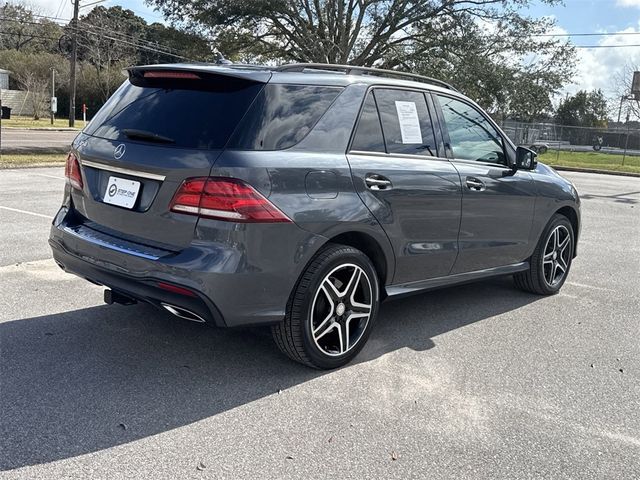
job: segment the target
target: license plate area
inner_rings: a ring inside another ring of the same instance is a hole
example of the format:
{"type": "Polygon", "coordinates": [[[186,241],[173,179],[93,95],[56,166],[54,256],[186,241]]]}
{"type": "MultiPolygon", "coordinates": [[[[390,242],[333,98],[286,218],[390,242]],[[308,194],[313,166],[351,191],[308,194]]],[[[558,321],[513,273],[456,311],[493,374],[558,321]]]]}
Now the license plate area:
{"type": "Polygon", "coordinates": [[[136,202],[140,189],[141,182],[114,176],[110,176],[103,196],[103,202],[109,204],[129,209],[133,208],[136,202]]]}

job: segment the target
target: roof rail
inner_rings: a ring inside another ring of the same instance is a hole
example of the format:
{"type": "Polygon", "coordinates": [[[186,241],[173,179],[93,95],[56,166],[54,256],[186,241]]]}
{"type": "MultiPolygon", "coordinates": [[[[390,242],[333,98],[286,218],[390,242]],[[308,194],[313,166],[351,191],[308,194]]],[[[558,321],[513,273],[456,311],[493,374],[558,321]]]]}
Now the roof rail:
{"type": "Polygon", "coordinates": [[[443,81],[433,78],[416,74],[401,72],[393,70],[381,69],[369,67],[345,65],[317,63],[295,63],[281,66],[274,68],[274,71],[283,72],[303,72],[306,70],[312,70],[325,73],[334,72],[342,72],[348,75],[355,74],[385,76],[403,78],[419,82],[432,84],[446,88],[454,91],[458,91],[455,87],[443,81]]]}

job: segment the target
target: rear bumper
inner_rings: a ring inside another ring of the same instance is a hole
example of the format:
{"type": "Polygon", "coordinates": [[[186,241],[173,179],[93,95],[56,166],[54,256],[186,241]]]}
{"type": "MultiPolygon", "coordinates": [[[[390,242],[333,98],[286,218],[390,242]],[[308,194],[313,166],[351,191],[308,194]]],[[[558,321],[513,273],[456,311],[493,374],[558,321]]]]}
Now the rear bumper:
{"type": "Polygon", "coordinates": [[[74,274],[91,282],[102,285],[140,301],[148,303],[160,308],[162,304],[176,305],[195,313],[209,323],[218,326],[226,326],[224,318],[215,305],[200,292],[194,292],[194,297],[169,292],[158,287],[158,282],[164,281],[160,278],[146,277],[135,277],[122,273],[118,273],[97,266],[86,259],[77,256],[71,253],[58,241],[50,239],[49,243],[52,249],[54,260],[64,271],[74,274]]]}
{"type": "Polygon", "coordinates": [[[54,220],[49,240],[54,259],[61,268],[68,272],[136,299],[158,306],[165,303],[189,310],[216,326],[230,326],[275,324],[284,318],[287,301],[303,268],[324,241],[324,237],[314,235],[292,224],[253,224],[237,229],[225,239],[207,241],[195,240],[189,247],[178,252],[163,252],[140,245],[136,249],[125,241],[112,237],[113,242],[101,235],[74,234],[73,214],[64,206],[54,220]],[[158,281],[185,288],[193,292],[193,296],[176,293],[159,288],[158,281]],[[280,241],[273,241],[274,234],[280,241]]]}

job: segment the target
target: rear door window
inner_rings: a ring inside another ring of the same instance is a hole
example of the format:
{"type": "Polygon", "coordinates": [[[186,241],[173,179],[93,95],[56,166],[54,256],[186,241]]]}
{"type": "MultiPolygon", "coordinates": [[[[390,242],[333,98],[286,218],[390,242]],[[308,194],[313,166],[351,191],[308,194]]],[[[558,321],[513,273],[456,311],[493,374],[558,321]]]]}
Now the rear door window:
{"type": "Polygon", "coordinates": [[[344,88],[340,87],[294,85],[268,84],[260,93],[240,124],[229,144],[229,148],[248,150],[279,150],[291,147],[300,142],[313,128],[344,88]]]}
{"type": "Polygon", "coordinates": [[[376,89],[374,93],[380,116],[385,140],[387,153],[392,154],[403,154],[437,156],[435,137],[431,120],[424,93],[420,92],[396,89],[376,89]]]}
{"type": "Polygon", "coordinates": [[[352,151],[373,152],[379,152],[384,153],[386,152],[381,124],[373,92],[369,92],[364,104],[359,121],[357,125],[351,148],[352,151]]]}
{"type": "Polygon", "coordinates": [[[127,81],[109,100],[85,129],[85,133],[106,139],[123,141],[129,139],[124,131],[135,130],[150,133],[171,141],[165,142],[167,146],[195,149],[219,149],[224,147],[235,128],[263,86],[259,83],[232,78],[206,82],[194,81],[190,85],[187,80],[179,81],[148,82],[137,80],[137,86],[127,81]]]}

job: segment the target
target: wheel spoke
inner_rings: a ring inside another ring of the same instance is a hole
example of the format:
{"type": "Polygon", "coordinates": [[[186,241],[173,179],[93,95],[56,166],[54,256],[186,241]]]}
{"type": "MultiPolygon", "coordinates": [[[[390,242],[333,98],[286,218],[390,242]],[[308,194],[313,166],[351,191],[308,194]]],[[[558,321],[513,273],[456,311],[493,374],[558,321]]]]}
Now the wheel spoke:
{"type": "Polygon", "coordinates": [[[554,230],[551,234],[547,242],[547,244],[545,248],[545,255],[549,254],[553,254],[555,250],[555,239],[556,231],[554,230]]]}
{"type": "MultiPolygon", "coordinates": [[[[556,264],[556,274],[558,269],[562,271],[562,273],[563,275],[566,271],[566,269],[562,263],[558,261],[556,264]]],[[[554,278],[555,280],[555,277],[554,278]]]]}
{"type": "Polygon", "coordinates": [[[340,324],[336,324],[334,325],[338,325],[337,332],[338,330],[339,344],[339,353],[341,354],[345,352],[348,348],[348,333],[344,327],[339,325],[340,324]],[[343,334],[343,330],[345,330],[344,335],[343,334]],[[345,341],[347,342],[345,345],[345,341]]]}
{"type": "Polygon", "coordinates": [[[351,304],[351,311],[355,314],[369,315],[371,312],[371,305],[352,301],[351,304]]]}
{"type": "Polygon", "coordinates": [[[316,335],[314,333],[314,337],[316,341],[323,337],[328,333],[336,328],[340,329],[339,328],[339,325],[336,323],[331,323],[330,325],[323,330],[320,334],[316,335]]]}
{"type": "Polygon", "coordinates": [[[567,261],[561,253],[558,258],[558,263],[564,273],[567,271],[569,262],[567,261]]]}
{"type": "Polygon", "coordinates": [[[330,322],[332,315],[328,315],[320,324],[320,325],[313,330],[313,333],[314,337],[319,338],[317,334],[327,326],[330,322]]]}
{"type": "Polygon", "coordinates": [[[358,267],[354,267],[354,271],[349,280],[347,285],[341,293],[341,296],[344,297],[349,298],[353,296],[357,288],[362,272],[358,267]]]}
{"type": "MultiPolygon", "coordinates": [[[[325,287],[324,283],[320,289],[324,294],[328,302],[330,307],[329,312],[326,316],[320,323],[318,326],[313,329],[313,335],[315,336],[317,332],[324,328],[334,315],[335,311],[335,304],[330,294],[325,287]]],[[[331,282],[324,282],[329,283],[331,282]]]]}
{"type": "Polygon", "coordinates": [[[325,293],[332,303],[338,303],[342,295],[340,291],[339,291],[333,283],[329,277],[323,282],[322,287],[325,293]]]}
{"type": "Polygon", "coordinates": [[[551,284],[553,280],[554,263],[555,262],[551,261],[550,262],[546,262],[543,266],[543,272],[545,279],[549,285],[550,284],[551,284]],[[549,268],[545,268],[545,264],[547,267],[549,268]]]}

